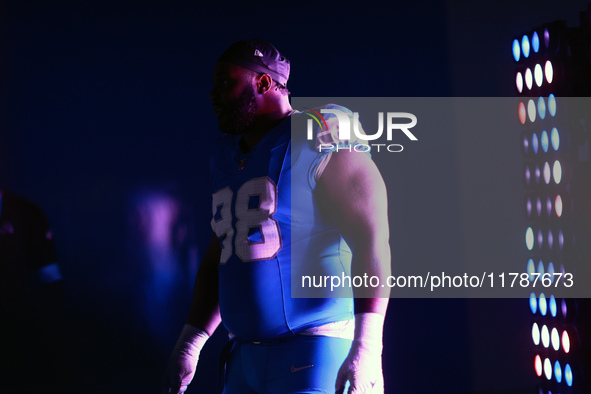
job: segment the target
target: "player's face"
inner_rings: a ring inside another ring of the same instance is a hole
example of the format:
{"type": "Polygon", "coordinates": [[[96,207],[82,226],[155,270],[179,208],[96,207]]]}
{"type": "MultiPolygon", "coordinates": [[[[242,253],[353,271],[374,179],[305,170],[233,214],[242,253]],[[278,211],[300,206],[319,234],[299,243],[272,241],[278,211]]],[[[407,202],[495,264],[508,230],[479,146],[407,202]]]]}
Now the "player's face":
{"type": "Polygon", "coordinates": [[[240,134],[254,122],[258,108],[255,96],[253,77],[253,73],[242,67],[226,62],[218,62],[215,67],[213,77],[214,86],[210,94],[214,110],[219,123],[219,128],[222,132],[230,134],[240,134]]]}

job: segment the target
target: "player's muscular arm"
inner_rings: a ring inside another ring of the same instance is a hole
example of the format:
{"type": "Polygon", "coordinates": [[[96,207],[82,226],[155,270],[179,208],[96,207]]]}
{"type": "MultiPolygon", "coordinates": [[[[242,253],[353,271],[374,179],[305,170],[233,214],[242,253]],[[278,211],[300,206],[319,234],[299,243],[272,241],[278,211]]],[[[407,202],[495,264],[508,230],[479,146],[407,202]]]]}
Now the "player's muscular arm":
{"type": "Polygon", "coordinates": [[[221,321],[219,309],[218,286],[218,274],[217,267],[220,260],[221,250],[216,237],[212,235],[211,241],[197,273],[190,310],[185,324],[170,358],[167,368],[166,375],[165,393],[183,394],[193,378],[201,350],[209,337],[215,330],[221,321]]]}
{"type": "MultiPolygon", "coordinates": [[[[378,169],[368,156],[359,152],[351,152],[342,150],[333,154],[318,182],[317,189],[318,202],[324,215],[334,222],[351,248],[353,254],[352,265],[352,275],[378,276],[382,284],[390,273],[390,254],[386,188],[378,169]]],[[[359,295],[359,290],[363,291],[363,297],[355,298],[355,337],[349,354],[339,371],[335,387],[337,393],[342,393],[347,380],[351,382],[349,393],[383,393],[383,380],[381,368],[382,328],[388,302],[388,286],[375,288],[357,289],[355,295],[359,295]]]]}
{"type": "Polygon", "coordinates": [[[195,282],[190,310],[186,319],[186,323],[203,330],[211,336],[220,323],[221,319],[219,310],[218,277],[218,265],[220,261],[221,248],[218,240],[214,233],[212,234],[210,243],[199,268],[195,282]]]}

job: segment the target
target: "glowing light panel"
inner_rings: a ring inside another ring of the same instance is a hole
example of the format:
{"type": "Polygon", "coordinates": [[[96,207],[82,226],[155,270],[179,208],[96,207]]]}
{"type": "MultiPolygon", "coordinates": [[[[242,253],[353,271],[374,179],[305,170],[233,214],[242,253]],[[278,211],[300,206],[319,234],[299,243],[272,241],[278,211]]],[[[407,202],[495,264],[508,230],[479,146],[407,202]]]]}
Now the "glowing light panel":
{"type": "Polygon", "coordinates": [[[563,208],[562,199],[560,195],[557,195],[555,201],[554,206],[557,217],[561,217],[563,208]]]}
{"type": "Polygon", "coordinates": [[[527,248],[531,251],[533,249],[534,245],[534,236],[533,229],[530,227],[529,226],[526,230],[525,239],[527,248]]]}
{"type": "MultiPolygon", "coordinates": [[[[540,137],[542,149],[546,154],[548,152],[549,144],[549,139],[548,134],[546,130],[543,130],[541,134],[541,139],[540,137]]],[[[544,107],[544,111],[543,113],[545,118],[545,105],[544,107]]],[[[540,113],[540,118],[544,119],[543,118],[540,113]]],[[[538,109],[540,108],[538,103],[538,109]]]]}
{"type": "Polygon", "coordinates": [[[552,83],[553,79],[553,67],[552,62],[548,60],[547,62],[546,60],[544,71],[546,79],[546,80],[549,84],[552,83]]]}
{"type": "Polygon", "coordinates": [[[526,58],[528,58],[530,53],[530,44],[529,37],[526,35],[525,34],[522,38],[521,45],[523,56],[526,58]]]}
{"type": "Polygon", "coordinates": [[[531,90],[533,86],[533,77],[532,72],[530,68],[527,68],[525,73],[525,77],[526,87],[529,89],[527,90],[531,90]]]}
{"type": "Polygon", "coordinates": [[[542,376],[542,363],[541,359],[539,355],[536,355],[534,362],[534,366],[535,370],[537,376],[542,376]]]}
{"type": "Polygon", "coordinates": [[[528,102],[528,115],[530,122],[534,122],[536,119],[536,105],[533,99],[530,99],[528,102]]]}
{"type": "Polygon", "coordinates": [[[562,341],[562,347],[565,353],[569,353],[570,349],[570,339],[568,334],[567,331],[563,331],[561,339],[562,341]]]}
{"type": "Polygon", "coordinates": [[[550,311],[552,317],[556,317],[557,313],[557,303],[555,298],[554,295],[551,295],[549,303],[549,307],[550,311]]]}
{"type": "Polygon", "coordinates": [[[526,113],[525,104],[522,102],[520,102],[518,108],[518,112],[519,120],[521,124],[525,124],[526,118],[526,113]]]}
{"type": "MultiPolygon", "coordinates": [[[[537,298],[535,294],[535,293],[532,292],[530,295],[529,299],[530,309],[533,315],[534,314],[537,312],[537,298]]],[[[533,261],[532,262],[533,264],[533,261]]]]}
{"type": "Polygon", "coordinates": [[[551,362],[547,357],[544,361],[544,374],[547,380],[551,380],[552,378],[552,366],[551,362]]]}
{"type": "Polygon", "coordinates": [[[560,146],[560,138],[559,133],[556,127],[554,127],[551,131],[551,143],[554,150],[554,151],[558,151],[558,150],[560,146]]]}
{"type": "Polygon", "coordinates": [[[537,323],[534,323],[532,327],[532,338],[535,345],[539,345],[540,341],[540,331],[537,323]]]}
{"type": "Polygon", "coordinates": [[[548,97],[548,110],[551,116],[554,117],[556,114],[557,109],[556,100],[554,94],[550,94],[548,97]]]}
{"type": "Polygon", "coordinates": [[[541,87],[544,77],[544,72],[543,74],[542,68],[540,64],[536,64],[534,68],[534,76],[535,82],[538,87],[541,87]]]}
{"type": "Polygon", "coordinates": [[[555,378],[558,383],[561,383],[562,381],[562,370],[559,361],[557,360],[554,365],[554,372],[555,378]]]}
{"type": "Polygon", "coordinates": [[[539,297],[539,307],[541,315],[544,316],[547,314],[547,302],[544,293],[541,293],[539,297]]]}
{"type": "Polygon", "coordinates": [[[567,386],[571,387],[573,383],[573,377],[571,368],[569,364],[566,364],[564,370],[564,376],[567,386]]]}
{"type": "Polygon", "coordinates": [[[550,344],[550,336],[548,328],[546,325],[543,325],[541,331],[541,337],[542,345],[546,348],[548,348],[550,344]]]}
{"type": "Polygon", "coordinates": [[[551,332],[551,342],[552,346],[555,351],[558,351],[560,346],[560,338],[558,332],[559,331],[555,328],[553,328],[551,332]]]}
{"type": "Polygon", "coordinates": [[[538,53],[539,51],[540,43],[539,36],[537,32],[534,32],[532,36],[532,48],[535,53],[538,53]]]}
{"type": "Polygon", "coordinates": [[[516,76],[516,87],[519,93],[522,93],[524,81],[523,80],[523,76],[521,72],[518,72],[516,76]]]}
{"type": "Polygon", "coordinates": [[[562,174],[562,168],[560,162],[561,161],[556,160],[553,165],[553,177],[556,184],[559,184],[561,180],[562,174]]]}
{"type": "Polygon", "coordinates": [[[520,60],[521,54],[521,50],[519,42],[519,41],[520,40],[514,39],[512,47],[513,56],[516,62],[520,60]]]}
{"type": "Polygon", "coordinates": [[[539,150],[539,141],[538,137],[536,133],[533,133],[532,138],[532,149],[535,155],[536,154],[537,154],[539,150]]]}

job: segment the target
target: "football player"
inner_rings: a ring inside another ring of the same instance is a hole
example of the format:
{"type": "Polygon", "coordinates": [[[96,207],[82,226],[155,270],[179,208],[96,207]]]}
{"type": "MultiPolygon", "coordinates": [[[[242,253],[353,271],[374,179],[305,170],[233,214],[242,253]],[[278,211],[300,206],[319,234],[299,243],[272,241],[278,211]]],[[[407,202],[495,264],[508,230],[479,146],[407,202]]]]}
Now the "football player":
{"type": "MultiPolygon", "coordinates": [[[[293,268],[312,267],[328,274],[341,272],[382,277],[390,273],[390,256],[386,190],[379,171],[369,156],[351,149],[318,150],[315,143],[291,133],[291,121],[306,117],[291,108],[286,84],[289,78],[290,62],[272,45],[260,39],[235,42],[222,54],[214,68],[211,98],[220,129],[224,134],[216,144],[212,161],[212,238],[197,274],[190,311],[167,367],[167,393],[183,393],[193,378],[201,349],[221,321],[230,333],[231,339],[223,356],[227,367],[223,393],[290,393],[343,392],[347,383],[350,393],[384,393],[381,363],[382,329],[388,300],[383,288],[376,288],[369,298],[291,298],[293,268]]],[[[351,141],[336,141],[341,148],[353,145],[351,141]]],[[[319,141],[336,135],[325,130],[319,141]]]]}

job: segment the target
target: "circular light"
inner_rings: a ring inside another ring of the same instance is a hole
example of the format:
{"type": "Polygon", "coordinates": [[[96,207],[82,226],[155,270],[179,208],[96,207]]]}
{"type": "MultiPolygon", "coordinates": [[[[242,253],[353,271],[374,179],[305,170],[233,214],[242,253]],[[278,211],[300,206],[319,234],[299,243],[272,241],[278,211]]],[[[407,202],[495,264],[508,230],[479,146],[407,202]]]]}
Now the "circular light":
{"type": "Polygon", "coordinates": [[[528,227],[526,231],[526,233],[525,237],[527,249],[531,251],[533,249],[534,243],[534,236],[533,229],[530,227],[528,227]]]}
{"type": "MultiPolygon", "coordinates": [[[[547,272],[549,274],[551,282],[552,284],[554,281],[554,277],[555,271],[554,264],[551,262],[549,262],[547,272]]],[[[556,306],[555,299],[553,295],[551,295],[550,300],[550,309],[552,309],[552,301],[554,301],[554,308],[556,308],[556,306]]],[[[552,316],[555,316],[555,311],[553,314],[551,311],[552,316]]]]}
{"type": "MultiPolygon", "coordinates": [[[[543,234],[541,229],[538,229],[537,235],[538,247],[541,248],[542,248],[543,244],[543,234]]],[[[543,266],[541,261],[540,259],[541,271],[543,272],[543,266]]],[[[540,270],[540,267],[538,267],[539,268],[540,270]]]]}
{"type": "Polygon", "coordinates": [[[553,93],[548,96],[548,109],[551,116],[554,117],[556,114],[557,108],[556,103],[556,99],[553,93]]]}
{"type": "Polygon", "coordinates": [[[569,364],[566,364],[564,370],[564,376],[567,386],[571,387],[573,383],[573,377],[571,368],[569,364]]]}
{"type": "Polygon", "coordinates": [[[552,83],[553,79],[553,66],[551,62],[552,61],[546,61],[544,70],[546,79],[548,83],[552,83]]]}
{"type": "Polygon", "coordinates": [[[525,124],[526,118],[526,111],[525,106],[523,102],[520,102],[518,108],[518,112],[519,120],[521,124],[525,124]]]}
{"type": "Polygon", "coordinates": [[[513,56],[516,62],[520,60],[521,52],[520,47],[519,40],[515,39],[514,38],[512,48],[513,56]]]}
{"type": "Polygon", "coordinates": [[[523,35],[521,44],[522,43],[521,47],[522,47],[523,56],[526,58],[528,58],[530,53],[530,44],[529,39],[527,35],[523,35]]]}
{"type": "Polygon", "coordinates": [[[556,127],[552,127],[554,128],[551,131],[551,143],[554,150],[555,151],[557,151],[559,149],[560,143],[560,137],[558,131],[556,127]]]}
{"type": "Polygon", "coordinates": [[[561,196],[557,194],[554,205],[556,215],[560,218],[562,215],[563,206],[561,196]]]}
{"type": "Polygon", "coordinates": [[[540,341],[540,333],[539,328],[537,323],[534,323],[532,327],[532,338],[535,345],[539,345],[540,341]]]}
{"type": "Polygon", "coordinates": [[[519,93],[522,93],[523,89],[523,82],[524,84],[522,73],[520,72],[518,72],[516,76],[516,87],[519,93]]]}
{"type": "Polygon", "coordinates": [[[562,231],[563,230],[559,230],[558,237],[558,241],[559,249],[562,250],[564,246],[564,235],[562,231]]]}
{"type": "Polygon", "coordinates": [[[560,364],[558,360],[557,360],[554,365],[554,372],[555,378],[558,383],[561,383],[562,381],[562,372],[560,364]]]}
{"type": "MultiPolygon", "coordinates": [[[[548,244],[549,249],[552,249],[553,245],[553,235],[552,230],[548,230],[548,234],[547,238],[548,244]]],[[[547,272],[550,273],[549,271],[550,269],[550,265],[547,272]]]]}
{"type": "Polygon", "coordinates": [[[534,171],[534,175],[536,184],[538,184],[540,183],[541,173],[540,169],[538,165],[537,164],[534,171]]]}
{"type": "Polygon", "coordinates": [[[557,159],[554,163],[553,168],[553,177],[556,184],[559,184],[561,180],[562,174],[562,170],[560,162],[557,159]]]}
{"type": "Polygon", "coordinates": [[[540,64],[536,64],[534,68],[534,74],[535,82],[538,87],[541,87],[543,81],[544,75],[542,68],[540,64]]]}
{"type": "Polygon", "coordinates": [[[551,342],[552,346],[555,351],[558,351],[560,346],[560,338],[558,332],[559,331],[555,328],[553,328],[551,332],[551,342]]]}
{"type": "MultiPolygon", "coordinates": [[[[529,301],[530,307],[532,314],[535,314],[537,311],[537,299],[535,293],[532,292],[530,295],[529,301]]],[[[532,262],[533,264],[533,261],[532,262]]]]}
{"type": "Polygon", "coordinates": [[[539,306],[540,312],[542,316],[545,316],[547,312],[547,305],[546,298],[544,294],[545,293],[541,293],[539,297],[539,306]]]}
{"type": "Polygon", "coordinates": [[[544,361],[544,373],[547,380],[551,380],[552,378],[552,366],[550,361],[547,357],[544,361]]]}
{"type": "Polygon", "coordinates": [[[526,166],[525,171],[525,179],[526,185],[530,186],[529,185],[531,180],[531,172],[528,166],[526,166]]]}
{"type": "Polygon", "coordinates": [[[537,32],[534,32],[532,36],[532,48],[535,53],[538,53],[539,51],[540,43],[539,36],[537,32]]]}
{"type": "Polygon", "coordinates": [[[547,196],[546,205],[546,212],[548,216],[551,216],[552,210],[552,201],[549,196],[548,198],[547,196]]]}
{"type": "MultiPolygon", "coordinates": [[[[566,319],[567,315],[567,307],[566,300],[564,299],[562,299],[561,305],[561,309],[563,317],[564,318],[566,319]]],[[[566,347],[563,341],[563,348],[567,348],[566,347]]],[[[567,351],[566,351],[567,353],[569,352],[567,351]]],[[[568,335],[567,336],[568,338],[568,335]]]]}
{"type": "Polygon", "coordinates": [[[536,105],[533,99],[530,99],[528,103],[528,116],[530,121],[533,122],[536,120],[536,105]]]}
{"type": "Polygon", "coordinates": [[[550,312],[552,317],[556,317],[557,313],[557,303],[555,298],[552,294],[549,302],[549,306],[550,312]]]}
{"type": "Polygon", "coordinates": [[[526,87],[529,89],[527,90],[531,90],[533,85],[533,79],[532,72],[530,68],[527,68],[525,73],[525,77],[526,87]]]}
{"type": "Polygon", "coordinates": [[[542,205],[540,197],[537,197],[536,202],[536,212],[538,217],[541,216],[542,205]]]}
{"type": "Polygon", "coordinates": [[[532,149],[535,155],[536,153],[537,155],[539,148],[539,141],[536,133],[533,133],[532,138],[532,149]]]}
{"type": "Polygon", "coordinates": [[[545,161],[543,170],[544,180],[546,184],[549,184],[551,179],[551,173],[550,166],[548,162],[546,162],[545,161]]]}
{"type": "Polygon", "coordinates": [[[542,364],[541,359],[539,355],[536,355],[534,362],[534,366],[537,377],[542,375],[542,364]]]}
{"type": "MultiPolygon", "coordinates": [[[[546,154],[548,151],[549,143],[549,139],[547,131],[543,130],[540,137],[542,149],[546,154]]],[[[545,105],[544,107],[544,117],[545,115],[545,105]]],[[[540,114],[540,118],[542,118],[543,120],[543,118],[540,114]]],[[[539,105],[538,108],[540,108],[539,105]]]]}
{"type": "Polygon", "coordinates": [[[561,340],[562,344],[562,347],[565,353],[569,353],[570,349],[570,339],[568,334],[567,331],[563,331],[561,340]]]}

